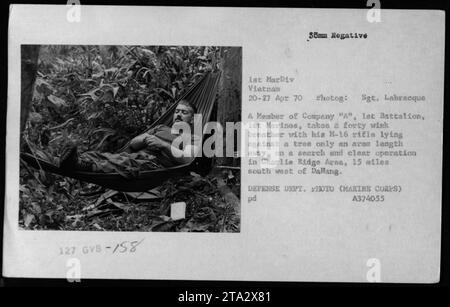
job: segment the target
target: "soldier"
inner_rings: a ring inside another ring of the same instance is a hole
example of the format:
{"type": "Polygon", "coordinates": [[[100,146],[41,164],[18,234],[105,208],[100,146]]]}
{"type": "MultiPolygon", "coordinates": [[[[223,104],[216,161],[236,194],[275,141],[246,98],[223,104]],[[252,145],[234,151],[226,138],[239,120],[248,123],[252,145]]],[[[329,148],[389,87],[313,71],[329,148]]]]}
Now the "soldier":
{"type": "Polygon", "coordinates": [[[197,154],[201,148],[201,138],[193,134],[194,115],[197,109],[189,101],[183,100],[178,103],[173,116],[172,127],[164,125],[159,125],[149,131],[138,136],[132,139],[130,145],[131,152],[111,153],[105,153],[93,151],[83,153],[78,155],[77,146],[69,146],[63,152],[60,158],[60,168],[69,171],[75,170],[108,173],[116,172],[126,177],[137,176],[140,171],[168,167],[191,162],[197,154]],[[174,140],[180,137],[187,141],[182,142],[179,146],[174,145],[174,140]],[[191,129],[183,129],[182,126],[187,123],[191,129]],[[173,133],[182,130],[181,134],[173,133]]]}

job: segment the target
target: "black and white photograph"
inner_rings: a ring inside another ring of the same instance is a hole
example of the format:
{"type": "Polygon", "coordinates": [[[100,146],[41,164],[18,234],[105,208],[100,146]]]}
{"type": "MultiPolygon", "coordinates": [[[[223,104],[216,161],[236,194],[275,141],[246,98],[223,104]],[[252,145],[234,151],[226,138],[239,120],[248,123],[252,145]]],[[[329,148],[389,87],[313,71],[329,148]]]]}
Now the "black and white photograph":
{"type": "MultiPolygon", "coordinates": [[[[205,46],[46,45],[21,45],[21,105],[20,192],[19,228],[25,230],[175,232],[240,232],[240,155],[235,150],[232,156],[205,154],[203,143],[213,135],[222,138],[223,129],[203,129],[209,122],[225,127],[226,122],[241,122],[241,93],[242,54],[241,47],[205,46]]],[[[232,144],[223,144],[237,149],[237,140],[232,144]]]]}

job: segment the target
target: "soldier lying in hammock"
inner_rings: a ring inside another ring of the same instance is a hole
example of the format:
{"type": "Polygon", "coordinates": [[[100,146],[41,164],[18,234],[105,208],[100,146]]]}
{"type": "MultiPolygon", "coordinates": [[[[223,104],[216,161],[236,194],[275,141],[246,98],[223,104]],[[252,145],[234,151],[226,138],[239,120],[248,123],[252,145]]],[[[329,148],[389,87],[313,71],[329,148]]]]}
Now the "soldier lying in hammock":
{"type": "Polygon", "coordinates": [[[142,171],[168,167],[191,162],[201,148],[201,138],[182,129],[183,123],[188,123],[193,132],[194,115],[196,112],[196,107],[186,100],[181,100],[178,104],[175,110],[172,127],[163,125],[159,125],[149,131],[134,138],[129,145],[132,152],[110,153],[105,153],[93,151],[83,153],[78,155],[77,146],[70,146],[64,149],[60,159],[60,168],[68,171],[75,170],[108,173],[118,173],[127,178],[137,176],[142,171]],[[174,140],[180,137],[187,141],[181,143],[179,147],[174,144],[174,140]],[[172,128],[176,131],[182,130],[183,135],[172,133],[172,128]]]}

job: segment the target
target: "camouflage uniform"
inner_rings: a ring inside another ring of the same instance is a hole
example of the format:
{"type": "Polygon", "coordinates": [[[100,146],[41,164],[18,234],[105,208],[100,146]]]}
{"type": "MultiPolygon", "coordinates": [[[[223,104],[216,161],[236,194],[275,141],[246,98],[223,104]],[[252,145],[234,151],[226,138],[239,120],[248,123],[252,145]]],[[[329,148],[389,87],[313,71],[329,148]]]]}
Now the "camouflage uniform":
{"type": "MultiPolygon", "coordinates": [[[[147,149],[143,149],[136,152],[104,153],[93,151],[83,153],[79,155],[79,160],[87,162],[92,164],[92,170],[95,172],[112,173],[116,172],[127,178],[138,176],[140,172],[150,170],[169,167],[177,165],[177,162],[169,155],[163,151],[155,151],[147,149]]],[[[147,132],[147,133],[155,136],[166,142],[171,143],[179,136],[171,133],[171,128],[164,125],[159,125],[147,132]]]]}

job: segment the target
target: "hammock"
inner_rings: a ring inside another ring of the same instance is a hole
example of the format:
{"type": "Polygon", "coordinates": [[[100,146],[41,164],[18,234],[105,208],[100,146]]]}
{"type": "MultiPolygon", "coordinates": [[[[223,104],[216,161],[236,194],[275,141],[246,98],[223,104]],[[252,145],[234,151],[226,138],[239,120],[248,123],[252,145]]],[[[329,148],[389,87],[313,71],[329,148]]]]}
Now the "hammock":
{"type": "MultiPolygon", "coordinates": [[[[31,166],[37,169],[42,169],[48,172],[103,186],[107,188],[119,191],[135,192],[146,191],[158,186],[166,180],[175,177],[184,175],[190,171],[194,171],[203,174],[209,166],[210,160],[203,157],[196,157],[192,162],[163,169],[158,169],[140,172],[139,176],[129,179],[123,177],[117,173],[105,173],[78,171],[71,171],[63,170],[57,166],[44,160],[36,158],[34,155],[27,153],[21,153],[19,156],[31,166]]],[[[189,101],[195,105],[198,113],[202,114],[203,121],[203,125],[211,119],[217,89],[220,78],[220,72],[208,72],[182,96],[174,103],[169,107],[167,111],[151,124],[147,131],[158,125],[163,124],[170,126],[173,118],[173,113],[179,101],[185,99],[189,101]]],[[[119,152],[128,150],[129,143],[119,150],[119,152]]]]}

